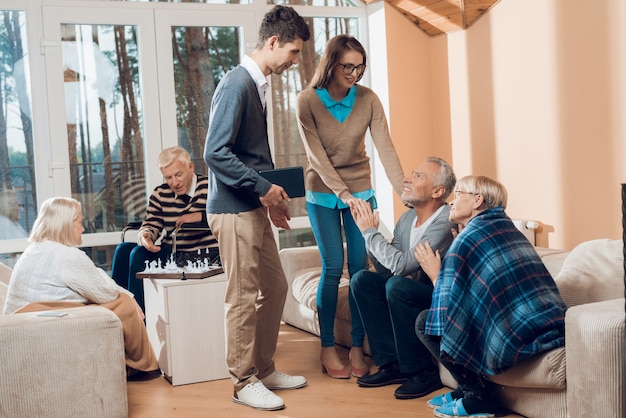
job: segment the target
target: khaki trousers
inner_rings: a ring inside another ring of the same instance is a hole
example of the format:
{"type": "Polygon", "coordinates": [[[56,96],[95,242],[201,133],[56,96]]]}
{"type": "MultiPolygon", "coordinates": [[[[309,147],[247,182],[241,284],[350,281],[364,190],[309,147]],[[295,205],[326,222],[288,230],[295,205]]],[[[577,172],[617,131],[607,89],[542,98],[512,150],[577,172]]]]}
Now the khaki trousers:
{"type": "MultiPolygon", "coordinates": [[[[119,296],[115,301],[98,305],[113,311],[120,320],[122,324],[126,361],[126,365],[134,369],[142,371],[150,371],[158,369],[158,362],[149,341],[146,329],[143,321],[136,310],[138,306],[134,299],[121,292],[119,296]]],[[[36,302],[28,304],[14,313],[21,313],[48,310],[54,310],[84,306],[84,304],[72,302],[36,302]]]]}
{"type": "Polygon", "coordinates": [[[235,386],[235,391],[241,390],[246,384],[269,375],[276,369],[273,359],[276,348],[281,319],[288,287],[279,257],[277,247],[267,213],[267,208],[263,207],[251,211],[232,214],[209,214],[208,219],[209,225],[218,242],[223,267],[228,280],[225,302],[226,359],[228,368],[235,386]]]}

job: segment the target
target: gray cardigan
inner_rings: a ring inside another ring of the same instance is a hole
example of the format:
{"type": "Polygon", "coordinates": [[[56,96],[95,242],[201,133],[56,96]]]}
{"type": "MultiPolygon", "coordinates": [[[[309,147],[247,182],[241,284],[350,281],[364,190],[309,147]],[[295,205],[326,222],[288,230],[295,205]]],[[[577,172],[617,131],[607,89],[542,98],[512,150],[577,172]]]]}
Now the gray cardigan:
{"type": "Polygon", "coordinates": [[[259,197],[265,195],[271,187],[271,183],[259,175],[258,171],[274,168],[268,140],[266,115],[262,107],[255,81],[244,67],[238,66],[226,74],[219,83],[212,98],[211,112],[204,152],[204,159],[208,167],[209,187],[207,201],[207,213],[237,213],[253,210],[261,206],[259,197]]]}
{"type": "MultiPolygon", "coordinates": [[[[414,247],[410,247],[410,240],[411,230],[417,218],[415,210],[411,209],[403,214],[395,225],[393,237],[390,243],[376,228],[369,228],[363,232],[367,250],[374,266],[378,272],[386,276],[396,275],[410,277],[416,280],[431,284],[430,280],[421,268],[414,256],[414,247]]],[[[457,226],[449,220],[450,207],[446,205],[436,216],[426,230],[420,242],[428,240],[434,251],[439,249],[442,259],[452,242],[453,238],[450,229],[457,226]]]]}

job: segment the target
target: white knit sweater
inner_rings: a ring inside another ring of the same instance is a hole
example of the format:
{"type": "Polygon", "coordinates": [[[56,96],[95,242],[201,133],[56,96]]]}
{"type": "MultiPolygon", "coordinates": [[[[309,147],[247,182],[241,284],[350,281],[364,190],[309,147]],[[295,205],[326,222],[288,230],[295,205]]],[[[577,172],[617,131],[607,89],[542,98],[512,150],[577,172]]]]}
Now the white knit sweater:
{"type": "Polygon", "coordinates": [[[97,267],[93,262],[82,250],[52,241],[44,241],[30,244],[19,258],[12,273],[3,314],[9,314],[33,302],[65,302],[94,303],[98,304],[110,302],[116,299],[121,291],[132,296],[130,292],[118,286],[112,278],[103,270],[97,267]]]}

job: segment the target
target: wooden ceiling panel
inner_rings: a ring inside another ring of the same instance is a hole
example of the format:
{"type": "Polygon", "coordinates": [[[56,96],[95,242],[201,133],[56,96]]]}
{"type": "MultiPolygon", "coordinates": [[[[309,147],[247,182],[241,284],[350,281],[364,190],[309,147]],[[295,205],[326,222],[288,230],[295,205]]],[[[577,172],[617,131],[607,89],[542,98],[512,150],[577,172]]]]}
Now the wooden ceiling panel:
{"type": "Polygon", "coordinates": [[[458,15],[462,14],[459,8],[449,4],[442,2],[438,3],[428,7],[424,7],[410,11],[409,12],[414,15],[423,20],[432,24],[435,21],[448,16],[458,15]]]}
{"type": "MultiPolygon", "coordinates": [[[[462,30],[468,27],[499,2],[501,0],[385,0],[415,23],[430,36],[462,30]]],[[[374,1],[370,0],[365,3],[370,3],[374,1]]]]}
{"type": "MultiPolygon", "coordinates": [[[[437,29],[441,33],[445,33],[452,32],[464,29],[463,18],[463,14],[460,12],[443,16],[436,19],[430,19],[427,23],[437,29]]],[[[438,34],[436,31],[434,31],[432,36],[438,34]]]]}

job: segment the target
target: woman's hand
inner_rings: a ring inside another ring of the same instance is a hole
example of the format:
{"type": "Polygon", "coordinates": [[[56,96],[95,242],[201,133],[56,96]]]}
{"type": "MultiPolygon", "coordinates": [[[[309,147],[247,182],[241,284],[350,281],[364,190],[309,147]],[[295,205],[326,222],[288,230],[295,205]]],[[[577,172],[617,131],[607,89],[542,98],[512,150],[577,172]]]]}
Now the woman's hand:
{"type": "Polygon", "coordinates": [[[441,268],[441,257],[438,250],[434,251],[430,245],[429,241],[419,242],[415,249],[414,254],[415,257],[422,269],[428,276],[434,285],[437,279],[437,277],[441,268]]]}

